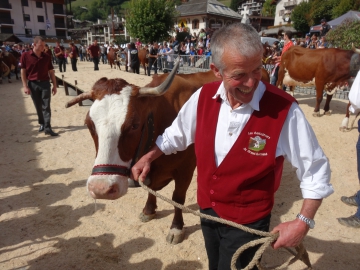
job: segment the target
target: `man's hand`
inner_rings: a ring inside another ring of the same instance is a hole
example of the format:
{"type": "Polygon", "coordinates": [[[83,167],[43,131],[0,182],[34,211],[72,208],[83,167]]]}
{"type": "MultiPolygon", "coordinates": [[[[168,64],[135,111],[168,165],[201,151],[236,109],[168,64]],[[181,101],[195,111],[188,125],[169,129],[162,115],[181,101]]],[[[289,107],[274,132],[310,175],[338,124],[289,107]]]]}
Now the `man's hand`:
{"type": "Polygon", "coordinates": [[[57,87],[55,86],[53,86],[52,91],[53,97],[57,92],[57,87]]]}
{"type": "Polygon", "coordinates": [[[273,248],[276,249],[283,247],[294,247],[298,246],[306,235],[309,229],[308,225],[304,222],[298,219],[295,219],[295,220],[288,222],[281,223],[272,230],[271,233],[279,233],[279,237],[278,238],[272,245],[273,248]]]}
{"type": "Polygon", "coordinates": [[[28,95],[32,94],[31,93],[31,91],[29,87],[27,86],[25,86],[24,89],[24,93],[28,95]]]}
{"type": "Polygon", "coordinates": [[[157,145],[155,145],[147,154],[140,158],[140,160],[132,167],[131,172],[131,178],[137,181],[139,181],[139,180],[143,182],[146,178],[146,177],[150,170],[150,166],[151,162],[163,154],[163,153],[157,145]]]}

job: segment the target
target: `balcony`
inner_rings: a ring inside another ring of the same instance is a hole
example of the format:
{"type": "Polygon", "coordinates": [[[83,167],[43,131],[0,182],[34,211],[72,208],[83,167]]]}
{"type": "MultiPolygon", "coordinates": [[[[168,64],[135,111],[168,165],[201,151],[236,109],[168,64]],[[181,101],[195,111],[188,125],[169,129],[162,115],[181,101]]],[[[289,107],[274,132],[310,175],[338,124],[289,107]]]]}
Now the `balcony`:
{"type": "Polygon", "coordinates": [[[296,6],[297,5],[297,1],[295,0],[292,1],[284,2],[284,7],[289,7],[296,6]]]}
{"type": "Polygon", "coordinates": [[[0,24],[9,24],[13,25],[14,24],[14,20],[10,18],[1,18],[0,16],[0,24]]]}
{"type": "Polygon", "coordinates": [[[12,5],[10,3],[4,2],[0,2],[0,9],[12,9],[12,5]]]}
{"type": "Polygon", "coordinates": [[[65,15],[65,11],[62,9],[53,9],[54,16],[55,15],[65,15]]]}
{"type": "Polygon", "coordinates": [[[64,22],[55,22],[55,28],[66,28],[66,26],[64,22]]]}

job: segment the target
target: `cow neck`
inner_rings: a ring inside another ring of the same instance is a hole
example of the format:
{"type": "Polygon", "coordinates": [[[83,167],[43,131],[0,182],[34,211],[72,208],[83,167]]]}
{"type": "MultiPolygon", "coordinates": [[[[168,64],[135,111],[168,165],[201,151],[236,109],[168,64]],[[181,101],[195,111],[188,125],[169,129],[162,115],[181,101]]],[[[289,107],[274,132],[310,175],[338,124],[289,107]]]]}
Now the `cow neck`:
{"type": "Polygon", "coordinates": [[[134,156],[131,163],[130,168],[132,168],[137,161],[138,161],[139,157],[148,152],[150,149],[151,148],[154,137],[154,131],[155,133],[154,125],[154,121],[153,114],[151,111],[149,115],[148,116],[146,124],[145,122],[142,128],[140,141],[134,156]],[[147,123],[147,131],[148,135],[146,141],[143,151],[141,151],[141,147],[143,143],[145,134],[145,126],[147,123]]]}

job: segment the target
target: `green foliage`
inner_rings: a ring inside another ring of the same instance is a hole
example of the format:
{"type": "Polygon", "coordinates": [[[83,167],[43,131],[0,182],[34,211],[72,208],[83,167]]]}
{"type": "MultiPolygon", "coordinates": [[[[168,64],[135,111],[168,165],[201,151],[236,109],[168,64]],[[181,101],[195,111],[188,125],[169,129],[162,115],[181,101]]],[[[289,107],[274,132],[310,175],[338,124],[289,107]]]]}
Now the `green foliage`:
{"type": "Polygon", "coordinates": [[[360,47],[360,21],[358,20],[345,20],[345,21],[334,29],[331,30],[327,33],[326,38],[329,43],[334,47],[336,47],[344,49],[351,49],[353,43],[356,47],[360,47]]]}
{"type": "Polygon", "coordinates": [[[126,15],[126,26],[127,30],[132,37],[140,38],[141,42],[149,42],[167,40],[169,37],[169,32],[172,30],[175,23],[176,17],[178,15],[173,1],[165,0],[133,0],[130,2],[129,9],[126,15]]]}
{"type": "Polygon", "coordinates": [[[311,20],[309,16],[310,11],[312,6],[310,2],[302,2],[293,9],[291,16],[291,20],[293,23],[293,27],[298,31],[304,32],[308,32],[310,27],[309,22],[311,20]]]}
{"type": "Polygon", "coordinates": [[[337,6],[339,2],[338,1],[340,0],[313,0],[308,2],[312,3],[311,4],[310,17],[309,25],[315,25],[320,23],[321,19],[325,18],[329,22],[332,18],[332,12],[333,8],[337,6]]]}
{"type": "Polygon", "coordinates": [[[276,7],[276,5],[275,4],[271,4],[272,2],[272,0],[266,0],[263,5],[262,10],[263,17],[264,16],[271,17],[275,17],[276,7]]]}
{"type": "Polygon", "coordinates": [[[236,12],[238,11],[239,4],[239,0],[231,0],[230,7],[230,8],[236,12]]]}
{"type": "Polygon", "coordinates": [[[340,0],[340,2],[332,11],[332,18],[334,19],[346,13],[351,10],[359,10],[360,4],[360,0],[340,0]]]}

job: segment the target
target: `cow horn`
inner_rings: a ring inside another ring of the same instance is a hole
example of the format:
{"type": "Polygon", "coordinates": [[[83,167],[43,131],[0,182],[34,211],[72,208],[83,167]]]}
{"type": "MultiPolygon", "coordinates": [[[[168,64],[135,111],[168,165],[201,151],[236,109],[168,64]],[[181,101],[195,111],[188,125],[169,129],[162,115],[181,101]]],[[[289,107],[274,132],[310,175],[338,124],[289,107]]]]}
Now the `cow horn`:
{"type": "Polygon", "coordinates": [[[179,57],[177,59],[174,67],[170,74],[169,74],[163,83],[156,87],[146,87],[140,88],[139,92],[139,96],[147,96],[151,95],[158,96],[165,94],[166,91],[170,86],[174,78],[179,66],[180,62],[179,57]]]}
{"type": "Polygon", "coordinates": [[[360,49],[355,48],[354,44],[352,42],[352,50],[356,53],[360,54],[360,49]]]}
{"type": "Polygon", "coordinates": [[[92,91],[90,92],[86,92],[79,95],[77,97],[66,103],[65,108],[68,108],[84,100],[91,99],[92,99],[92,95],[93,93],[92,91]]]}

